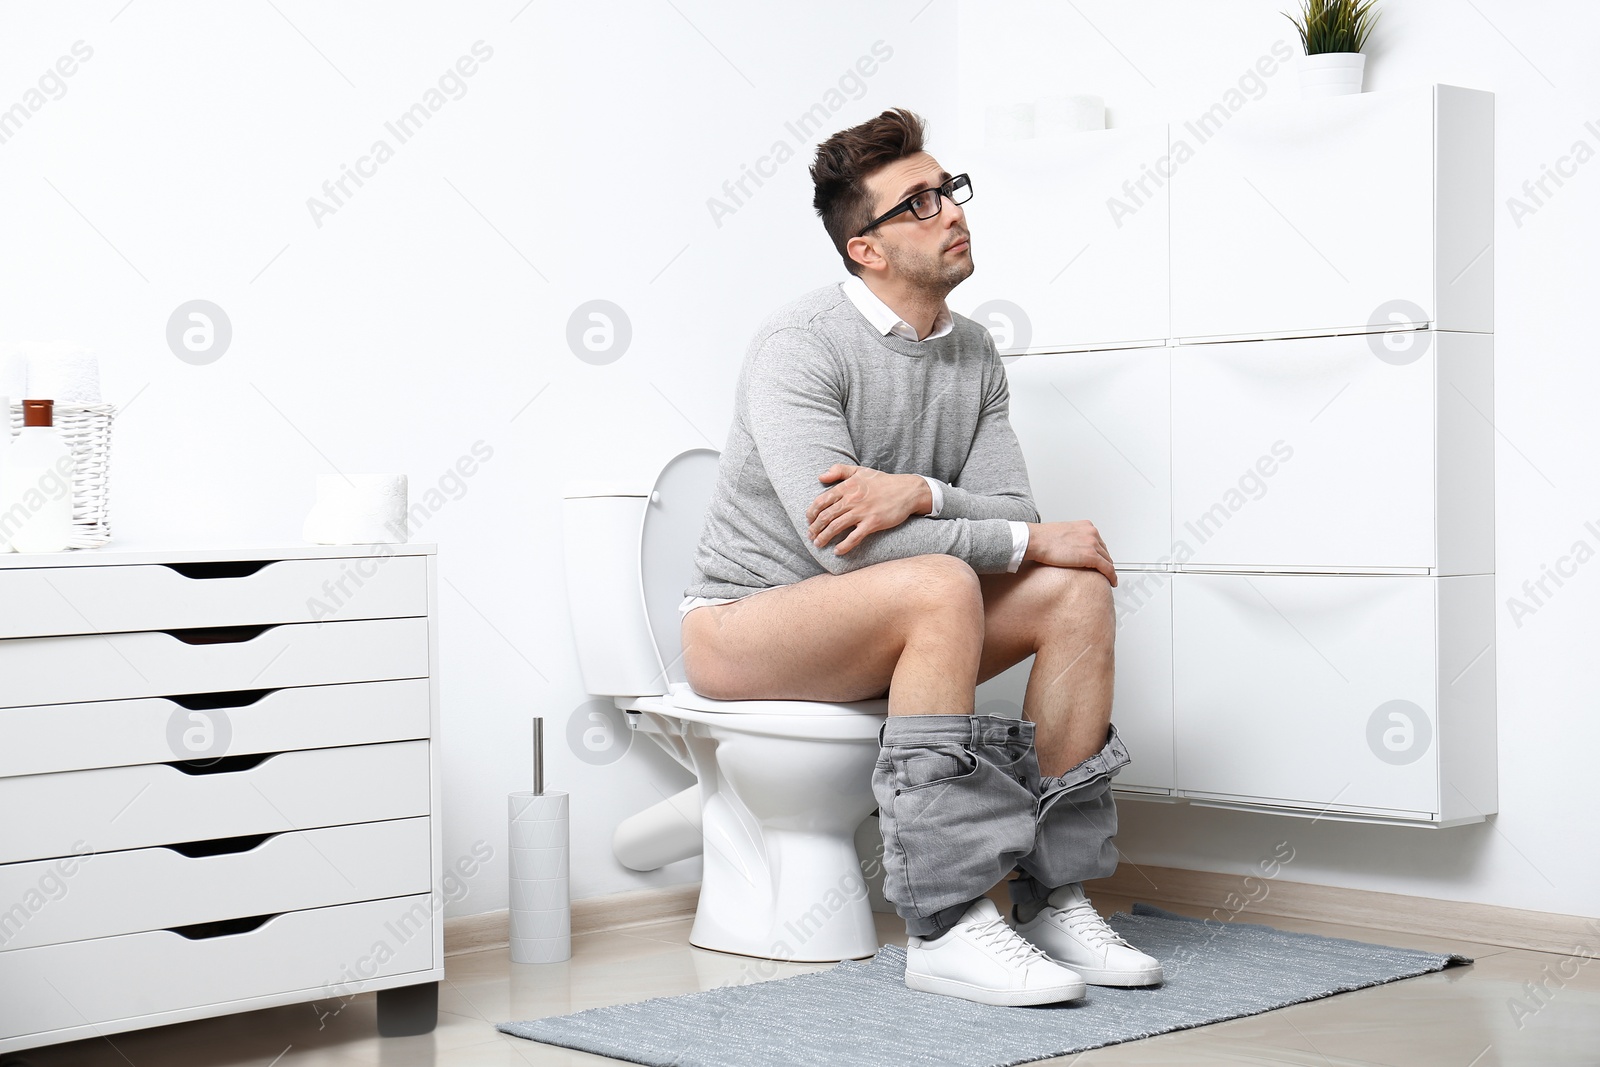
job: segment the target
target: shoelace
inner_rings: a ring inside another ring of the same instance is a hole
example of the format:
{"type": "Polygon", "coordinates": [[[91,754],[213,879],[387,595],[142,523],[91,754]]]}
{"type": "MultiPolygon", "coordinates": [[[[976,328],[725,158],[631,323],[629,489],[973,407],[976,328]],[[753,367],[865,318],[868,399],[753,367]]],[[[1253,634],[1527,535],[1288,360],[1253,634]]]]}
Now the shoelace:
{"type": "Polygon", "coordinates": [[[1047,954],[1020,935],[999,917],[968,928],[971,936],[980,943],[994,947],[1003,960],[1023,963],[1030,962],[1036,957],[1048,959],[1047,954]]]}
{"type": "Polygon", "coordinates": [[[1092,943],[1097,947],[1118,946],[1133,947],[1110,927],[1086,899],[1073,901],[1067,908],[1058,909],[1061,919],[1073,933],[1092,943]]]}

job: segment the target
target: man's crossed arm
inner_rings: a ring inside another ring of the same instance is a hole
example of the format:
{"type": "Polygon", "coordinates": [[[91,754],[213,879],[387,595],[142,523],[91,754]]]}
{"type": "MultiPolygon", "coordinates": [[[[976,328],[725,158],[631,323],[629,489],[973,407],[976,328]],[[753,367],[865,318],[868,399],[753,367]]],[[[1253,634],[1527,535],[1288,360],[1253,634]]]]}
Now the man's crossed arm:
{"type": "MultiPolygon", "coordinates": [[[[913,474],[892,474],[861,466],[835,463],[819,476],[819,481],[833,484],[815,497],[806,512],[809,539],[819,547],[826,547],[841,534],[845,535],[834,550],[837,555],[845,555],[871,533],[894,528],[913,515],[927,515],[933,508],[932,490],[924,476],[913,474]]],[[[1088,519],[1068,522],[1028,523],[1028,546],[1023,559],[1054,566],[1095,568],[1114,586],[1118,583],[1114,564],[1097,530],[1088,519]]]]}

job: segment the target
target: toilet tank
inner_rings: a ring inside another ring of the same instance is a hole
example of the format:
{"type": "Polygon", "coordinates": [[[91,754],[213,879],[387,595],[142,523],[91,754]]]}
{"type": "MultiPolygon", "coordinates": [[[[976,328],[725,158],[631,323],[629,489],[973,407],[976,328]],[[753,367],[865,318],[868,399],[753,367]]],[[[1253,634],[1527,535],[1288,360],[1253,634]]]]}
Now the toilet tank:
{"type": "Polygon", "coordinates": [[[570,615],[586,691],[599,695],[642,696],[667,693],[670,682],[685,681],[678,604],[696,576],[694,553],[716,482],[720,455],[715,449],[693,448],[676,455],[660,469],[653,487],[601,482],[570,482],[563,493],[564,562],[570,615]]]}
{"type": "Polygon", "coordinates": [[[569,482],[563,494],[563,552],[569,611],[585,690],[596,695],[623,696],[653,695],[667,692],[663,666],[649,625],[641,574],[641,530],[652,490],[598,482],[569,482]]]}

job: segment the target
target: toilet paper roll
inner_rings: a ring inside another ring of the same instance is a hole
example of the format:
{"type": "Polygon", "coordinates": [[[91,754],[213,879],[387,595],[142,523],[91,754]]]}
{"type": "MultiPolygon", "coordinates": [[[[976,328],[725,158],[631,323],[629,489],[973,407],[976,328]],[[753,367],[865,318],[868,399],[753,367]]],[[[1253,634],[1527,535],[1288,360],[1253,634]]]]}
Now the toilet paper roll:
{"type": "Polygon", "coordinates": [[[1035,108],[1032,102],[987,105],[985,112],[985,143],[990,146],[1003,143],[1029,139],[1035,136],[1035,108]]]}
{"type": "Polygon", "coordinates": [[[524,791],[508,795],[510,954],[513,963],[547,963],[570,960],[569,795],[562,791],[547,791],[541,794],[524,791]]]}
{"type": "Polygon", "coordinates": [[[90,352],[69,342],[56,341],[46,343],[30,352],[27,361],[26,398],[51,399],[59,403],[96,404],[101,403],[99,360],[90,352]]]}
{"type": "Polygon", "coordinates": [[[317,477],[316,500],[303,525],[303,539],[310,543],[335,545],[407,542],[408,480],[404,474],[353,474],[349,476],[329,475],[317,477]]]}
{"type": "Polygon", "coordinates": [[[1105,107],[1103,98],[1094,95],[1080,94],[1076,95],[1060,95],[1041,98],[1035,102],[1035,132],[1038,137],[1105,129],[1105,107]]]}

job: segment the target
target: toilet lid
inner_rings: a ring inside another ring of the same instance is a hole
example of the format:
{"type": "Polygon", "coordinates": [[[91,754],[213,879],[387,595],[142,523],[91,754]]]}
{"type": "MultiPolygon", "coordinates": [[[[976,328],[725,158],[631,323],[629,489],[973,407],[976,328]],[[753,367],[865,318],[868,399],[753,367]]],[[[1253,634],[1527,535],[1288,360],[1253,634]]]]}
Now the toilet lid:
{"type": "Polygon", "coordinates": [[[679,454],[661,468],[644,514],[640,536],[640,569],[643,599],[651,634],[669,683],[685,682],[681,633],[683,616],[677,609],[687,590],[699,578],[694,558],[717,479],[719,452],[706,448],[693,448],[679,454]]]}
{"type": "Polygon", "coordinates": [[[829,716],[887,716],[889,700],[885,699],[860,701],[844,703],[792,700],[717,700],[704,697],[694,692],[686,682],[673,682],[665,701],[675,707],[698,711],[737,715],[794,716],[824,717],[829,716]]]}

